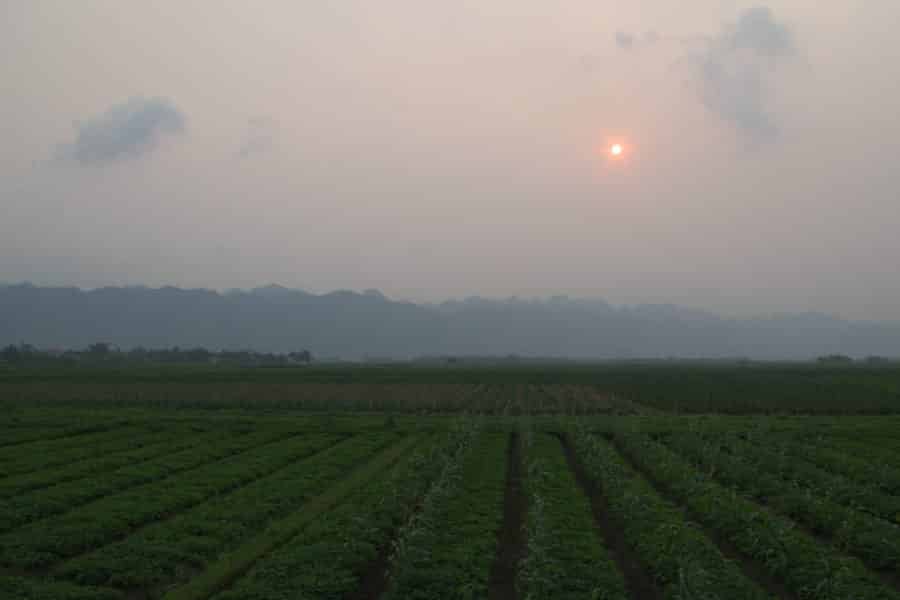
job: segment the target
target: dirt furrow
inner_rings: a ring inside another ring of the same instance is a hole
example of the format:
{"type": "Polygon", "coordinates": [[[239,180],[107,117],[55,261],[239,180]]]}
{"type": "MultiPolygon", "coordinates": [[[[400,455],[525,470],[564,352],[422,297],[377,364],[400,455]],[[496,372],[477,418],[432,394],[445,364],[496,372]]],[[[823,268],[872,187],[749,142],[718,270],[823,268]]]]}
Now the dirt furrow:
{"type": "Polygon", "coordinates": [[[522,468],[521,441],[518,432],[513,432],[510,436],[507,458],[506,486],[504,494],[504,510],[503,523],[498,535],[498,550],[490,575],[488,599],[497,600],[514,600],[518,598],[516,587],[516,579],[519,563],[525,551],[524,527],[525,515],[527,507],[522,485],[522,468]]]}
{"type": "Polygon", "coordinates": [[[700,530],[709,539],[715,544],[723,556],[734,562],[741,570],[743,574],[772,596],[786,600],[796,600],[796,596],[789,591],[785,586],[767,574],[764,569],[751,559],[743,554],[726,539],[715,531],[707,527],[696,517],[691,510],[675,499],[670,490],[639,465],[624,448],[619,445],[613,436],[607,436],[618,452],[634,471],[646,479],[658,494],[679,508],[688,520],[700,530]]]}
{"type": "Polygon", "coordinates": [[[621,528],[610,516],[602,490],[592,482],[579,462],[568,438],[560,434],[559,439],[563,447],[567,462],[583,492],[589,498],[595,523],[601,536],[623,575],[630,597],[640,600],[662,600],[662,595],[645,568],[633,554],[625,539],[621,528]]]}

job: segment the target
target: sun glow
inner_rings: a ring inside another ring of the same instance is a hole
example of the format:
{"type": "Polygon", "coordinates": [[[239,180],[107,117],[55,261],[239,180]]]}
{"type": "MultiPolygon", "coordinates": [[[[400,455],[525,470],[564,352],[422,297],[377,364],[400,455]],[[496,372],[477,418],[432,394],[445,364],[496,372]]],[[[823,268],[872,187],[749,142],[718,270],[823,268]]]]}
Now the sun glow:
{"type": "Polygon", "coordinates": [[[598,144],[593,148],[593,152],[596,159],[599,159],[600,163],[617,170],[626,169],[635,157],[636,148],[629,140],[627,136],[621,134],[605,135],[598,140],[598,144]]]}

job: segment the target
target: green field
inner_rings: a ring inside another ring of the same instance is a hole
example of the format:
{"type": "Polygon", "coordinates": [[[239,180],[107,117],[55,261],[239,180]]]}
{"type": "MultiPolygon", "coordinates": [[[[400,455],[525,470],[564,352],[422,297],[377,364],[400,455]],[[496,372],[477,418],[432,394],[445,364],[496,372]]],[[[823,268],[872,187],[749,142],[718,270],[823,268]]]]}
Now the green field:
{"type": "Polygon", "coordinates": [[[502,598],[537,599],[900,599],[900,369],[801,365],[625,364],[506,368],[422,368],[402,367],[258,369],[7,370],[0,375],[0,599],[376,599],[502,598]]]}

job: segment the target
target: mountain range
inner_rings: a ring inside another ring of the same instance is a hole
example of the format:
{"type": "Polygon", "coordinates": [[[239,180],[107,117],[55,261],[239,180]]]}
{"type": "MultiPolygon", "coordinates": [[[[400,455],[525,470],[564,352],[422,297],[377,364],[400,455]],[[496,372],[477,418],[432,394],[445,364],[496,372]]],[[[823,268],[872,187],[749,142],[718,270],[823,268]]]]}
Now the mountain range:
{"type": "Polygon", "coordinates": [[[558,296],[543,300],[471,298],[428,305],[392,300],[375,290],[315,294],[274,285],[252,289],[221,292],[205,289],[110,287],[88,290],[20,284],[0,286],[0,344],[26,342],[41,348],[78,349],[100,340],[126,348],[198,347],[283,352],[310,349],[315,356],[409,358],[420,356],[535,356],[589,359],[677,358],[807,359],[829,354],[900,357],[900,323],[858,322],[816,313],[788,314],[754,318],[727,318],[707,312],[670,305],[614,306],[605,302],[558,296]]]}

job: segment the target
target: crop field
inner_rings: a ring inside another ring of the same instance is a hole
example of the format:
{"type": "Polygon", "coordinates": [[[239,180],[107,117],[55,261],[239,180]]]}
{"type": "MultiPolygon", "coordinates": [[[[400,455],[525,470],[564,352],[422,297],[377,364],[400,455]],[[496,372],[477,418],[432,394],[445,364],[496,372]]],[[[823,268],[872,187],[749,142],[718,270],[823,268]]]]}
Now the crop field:
{"type": "MultiPolygon", "coordinates": [[[[900,600],[900,415],[900,400],[889,401],[898,375],[875,374],[883,387],[874,389],[872,379],[832,374],[841,390],[859,384],[874,400],[857,406],[826,393],[828,409],[814,406],[805,393],[785,409],[701,411],[725,385],[715,379],[691,411],[678,391],[679,410],[657,389],[667,372],[627,391],[623,374],[609,386],[575,377],[544,381],[526,373],[517,381],[498,376],[480,383],[463,377],[348,381],[209,382],[109,381],[0,381],[0,598],[29,600],[494,599],[769,599],[900,600]],[[184,401],[192,384],[197,398],[184,401]]],[[[688,385],[694,391],[703,381],[698,374],[688,385]]]]}

